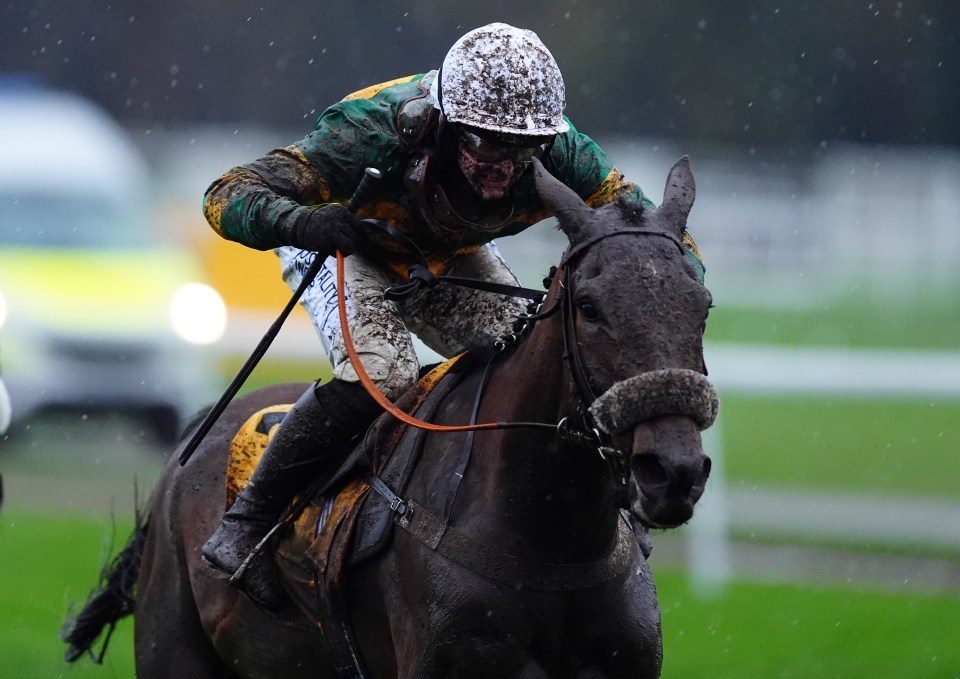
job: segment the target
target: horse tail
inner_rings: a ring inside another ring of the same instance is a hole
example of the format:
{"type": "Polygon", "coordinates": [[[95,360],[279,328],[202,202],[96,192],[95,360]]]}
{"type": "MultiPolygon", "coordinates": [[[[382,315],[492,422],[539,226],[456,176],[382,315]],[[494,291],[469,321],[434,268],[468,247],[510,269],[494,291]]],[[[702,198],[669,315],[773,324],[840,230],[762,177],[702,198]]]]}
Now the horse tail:
{"type": "Polygon", "coordinates": [[[135,605],[135,592],[142,555],[147,535],[148,521],[138,513],[135,528],[124,549],[110,562],[104,565],[101,571],[99,582],[80,611],[72,620],[68,620],[61,638],[69,647],[65,654],[65,661],[73,662],[87,653],[96,664],[101,664],[111,637],[118,621],[133,613],[135,605]],[[107,631],[98,654],[91,650],[105,627],[107,631]]]}

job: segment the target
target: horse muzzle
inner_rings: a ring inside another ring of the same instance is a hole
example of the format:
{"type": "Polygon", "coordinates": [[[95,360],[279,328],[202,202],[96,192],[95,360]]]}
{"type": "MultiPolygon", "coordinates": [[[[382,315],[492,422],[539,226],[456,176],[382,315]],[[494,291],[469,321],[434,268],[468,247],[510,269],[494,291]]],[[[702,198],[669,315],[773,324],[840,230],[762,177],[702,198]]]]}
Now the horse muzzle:
{"type": "Polygon", "coordinates": [[[692,517],[695,505],[703,494],[712,466],[710,458],[704,453],[699,431],[690,418],[675,416],[665,416],[639,425],[633,431],[632,450],[629,461],[628,495],[630,512],[642,523],[651,528],[673,528],[687,522],[692,517]]]}
{"type": "Polygon", "coordinates": [[[667,528],[679,526],[691,518],[694,506],[703,493],[712,463],[704,453],[699,432],[715,422],[719,404],[717,392],[703,374],[683,369],[668,369],[644,373],[615,384],[595,401],[589,410],[598,427],[612,436],[633,430],[629,469],[629,501],[631,513],[646,526],[654,528],[667,528]]]}

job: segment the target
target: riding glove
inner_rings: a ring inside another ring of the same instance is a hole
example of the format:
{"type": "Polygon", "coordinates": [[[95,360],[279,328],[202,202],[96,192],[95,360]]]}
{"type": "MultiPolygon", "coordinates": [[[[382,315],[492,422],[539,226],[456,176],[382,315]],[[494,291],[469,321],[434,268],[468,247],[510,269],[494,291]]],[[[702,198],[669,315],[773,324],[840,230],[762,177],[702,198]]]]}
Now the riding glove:
{"type": "Polygon", "coordinates": [[[345,255],[353,254],[363,234],[363,223],[343,205],[338,203],[332,203],[306,210],[294,220],[289,231],[290,244],[301,249],[315,252],[324,257],[330,256],[339,250],[345,255]]]}

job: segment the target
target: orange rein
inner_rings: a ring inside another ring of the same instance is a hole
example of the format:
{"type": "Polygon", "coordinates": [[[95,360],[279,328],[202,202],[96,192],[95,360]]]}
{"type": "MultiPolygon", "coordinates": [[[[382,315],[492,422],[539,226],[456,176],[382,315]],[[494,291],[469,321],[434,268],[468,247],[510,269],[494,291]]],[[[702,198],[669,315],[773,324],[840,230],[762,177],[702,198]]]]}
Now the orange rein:
{"type": "Polygon", "coordinates": [[[337,285],[339,317],[346,350],[360,381],[373,399],[395,418],[411,426],[431,431],[446,432],[455,432],[496,429],[504,427],[503,423],[485,423],[470,425],[440,425],[427,422],[418,419],[398,408],[382,393],[369,376],[359,358],[350,333],[346,309],[344,254],[337,250],[336,254],[337,264],[337,285]]]}

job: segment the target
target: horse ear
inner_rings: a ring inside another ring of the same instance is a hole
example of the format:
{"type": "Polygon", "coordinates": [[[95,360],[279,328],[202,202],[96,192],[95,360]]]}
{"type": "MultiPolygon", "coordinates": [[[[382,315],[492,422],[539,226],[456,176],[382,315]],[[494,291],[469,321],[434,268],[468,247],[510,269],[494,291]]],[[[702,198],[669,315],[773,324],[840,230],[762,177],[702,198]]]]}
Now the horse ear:
{"type": "Polygon", "coordinates": [[[665,218],[671,228],[677,231],[678,236],[682,235],[689,214],[695,199],[696,189],[694,177],[689,162],[689,157],[685,155],[675,163],[669,172],[662,202],[656,213],[665,218]]]}
{"type": "Polygon", "coordinates": [[[546,206],[553,212],[557,219],[561,230],[566,234],[571,242],[577,239],[582,230],[593,218],[594,210],[588,206],[578,194],[553,176],[547,171],[539,159],[533,157],[532,161],[535,183],[539,196],[546,206]]]}

